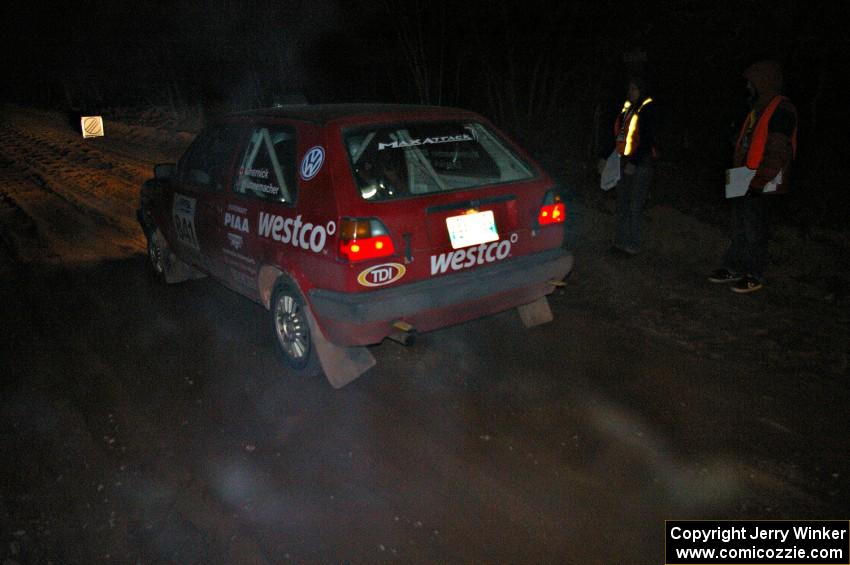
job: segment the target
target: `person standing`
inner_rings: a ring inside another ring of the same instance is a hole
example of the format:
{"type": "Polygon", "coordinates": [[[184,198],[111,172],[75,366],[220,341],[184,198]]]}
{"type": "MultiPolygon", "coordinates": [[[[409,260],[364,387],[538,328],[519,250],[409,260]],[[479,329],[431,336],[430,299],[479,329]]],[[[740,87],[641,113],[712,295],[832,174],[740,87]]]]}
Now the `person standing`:
{"type": "Polygon", "coordinates": [[[744,196],[730,199],[731,211],[731,243],[722,260],[722,267],[711,274],[708,280],[714,283],[733,283],[732,291],[743,294],[760,290],[764,283],[764,271],[768,258],[769,230],[769,194],[781,194],[787,192],[791,163],[796,152],[797,114],[795,108],[788,98],[782,95],[783,79],[781,66],[775,61],[760,61],[749,67],[743,74],[746,79],[751,109],[744,122],[736,142],[733,159],[733,167],[748,167],[754,175],[744,196]],[[764,188],[770,183],[776,185],[776,190],[764,194],[764,188]]]}
{"type": "Polygon", "coordinates": [[[615,121],[612,138],[601,153],[599,161],[599,170],[601,174],[605,166],[607,155],[614,150],[620,157],[620,178],[616,186],[616,229],[612,252],[633,256],[639,252],[641,240],[641,219],[642,211],[654,174],[655,159],[657,155],[656,143],[657,113],[653,100],[649,95],[648,86],[644,77],[635,75],[629,78],[627,99],[615,121]]]}

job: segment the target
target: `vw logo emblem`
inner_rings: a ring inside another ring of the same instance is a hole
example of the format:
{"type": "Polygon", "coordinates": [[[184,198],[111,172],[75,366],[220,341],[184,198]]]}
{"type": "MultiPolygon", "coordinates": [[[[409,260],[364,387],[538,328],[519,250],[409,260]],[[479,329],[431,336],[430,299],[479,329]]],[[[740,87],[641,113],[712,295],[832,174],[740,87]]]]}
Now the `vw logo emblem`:
{"type": "Polygon", "coordinates": [[[300,168],[300,175],[303,180],[306,181],[310,180],[317,175],[321,168],[324,161],[325,154],[324,149],[320,146],[314,146],[306,152],[302,160],[300,168]]]}

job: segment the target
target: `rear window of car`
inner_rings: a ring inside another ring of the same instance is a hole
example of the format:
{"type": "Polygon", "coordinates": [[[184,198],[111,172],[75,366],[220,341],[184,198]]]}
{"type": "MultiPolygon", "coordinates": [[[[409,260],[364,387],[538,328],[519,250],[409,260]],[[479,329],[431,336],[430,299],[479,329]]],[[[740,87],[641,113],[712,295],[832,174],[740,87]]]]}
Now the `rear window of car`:
{"type": "Polygon", "coordinates": [[[406,124],[380,125],[344,131],[344,139],[356,182],[363,198],[372,201],[410,197],[517,181],[533,178],[537,173],[487,127],[477,122],[419,122],[406,124]]]}

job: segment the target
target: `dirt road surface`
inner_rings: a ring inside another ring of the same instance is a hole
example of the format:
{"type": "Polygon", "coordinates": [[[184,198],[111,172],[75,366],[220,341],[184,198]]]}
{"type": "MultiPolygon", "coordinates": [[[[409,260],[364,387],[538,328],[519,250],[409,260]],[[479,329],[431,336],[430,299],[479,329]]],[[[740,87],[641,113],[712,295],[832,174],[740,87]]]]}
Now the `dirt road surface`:
{"type": "Polygon", "coordinates": [[[703,280],[723,246],[723,232],[666,206],[649,207],[646,253],[627,261],[605,255],[613,220],[608,204],[575,204],[580,228],[576,270],[551,298],[555,322],[525,331],[514,311],[422,336],[412,348],[389,343],[372,348],[378,365],[348,387],[335,391],[322,379],[298,379],[278,362],[265,310],[207,279],[162,287],[147,273],[141,232],[133,219],[138,187],[155,162],[174,160],[191,135],[138,124],[106,123],[106,138],[84,141],[61,115],[7,107],[0,118],[0,376],[0,563],[556,562],[567,563],[661,563],[665,519],[736,518],[848,518],[850,465],[847,302],[828,287],[810,284],[801,272],[832,243],[800,240],[780,231],[771,286],[745,298],[703,280]]]}

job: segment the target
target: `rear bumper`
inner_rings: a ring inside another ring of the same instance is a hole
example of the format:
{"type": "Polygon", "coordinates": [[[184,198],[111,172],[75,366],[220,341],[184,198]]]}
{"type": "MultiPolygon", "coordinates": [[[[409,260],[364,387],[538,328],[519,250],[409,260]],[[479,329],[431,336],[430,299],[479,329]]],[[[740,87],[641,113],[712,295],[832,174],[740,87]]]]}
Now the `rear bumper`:
{"type": "Polygon", "coordinates": [[[554,288],[548,281],[561,281],[573,267],[573,254],[559,248],[486,267],[382,290],[355,294],[316,289],[309,291],[309,298],[319,323],[329,340],[340,345],[365,345],[377,343],[397,331],[392,324],[401,319],[420,331],[428,331],[488,315],[532,302],[552,292],[554,288]]]}

